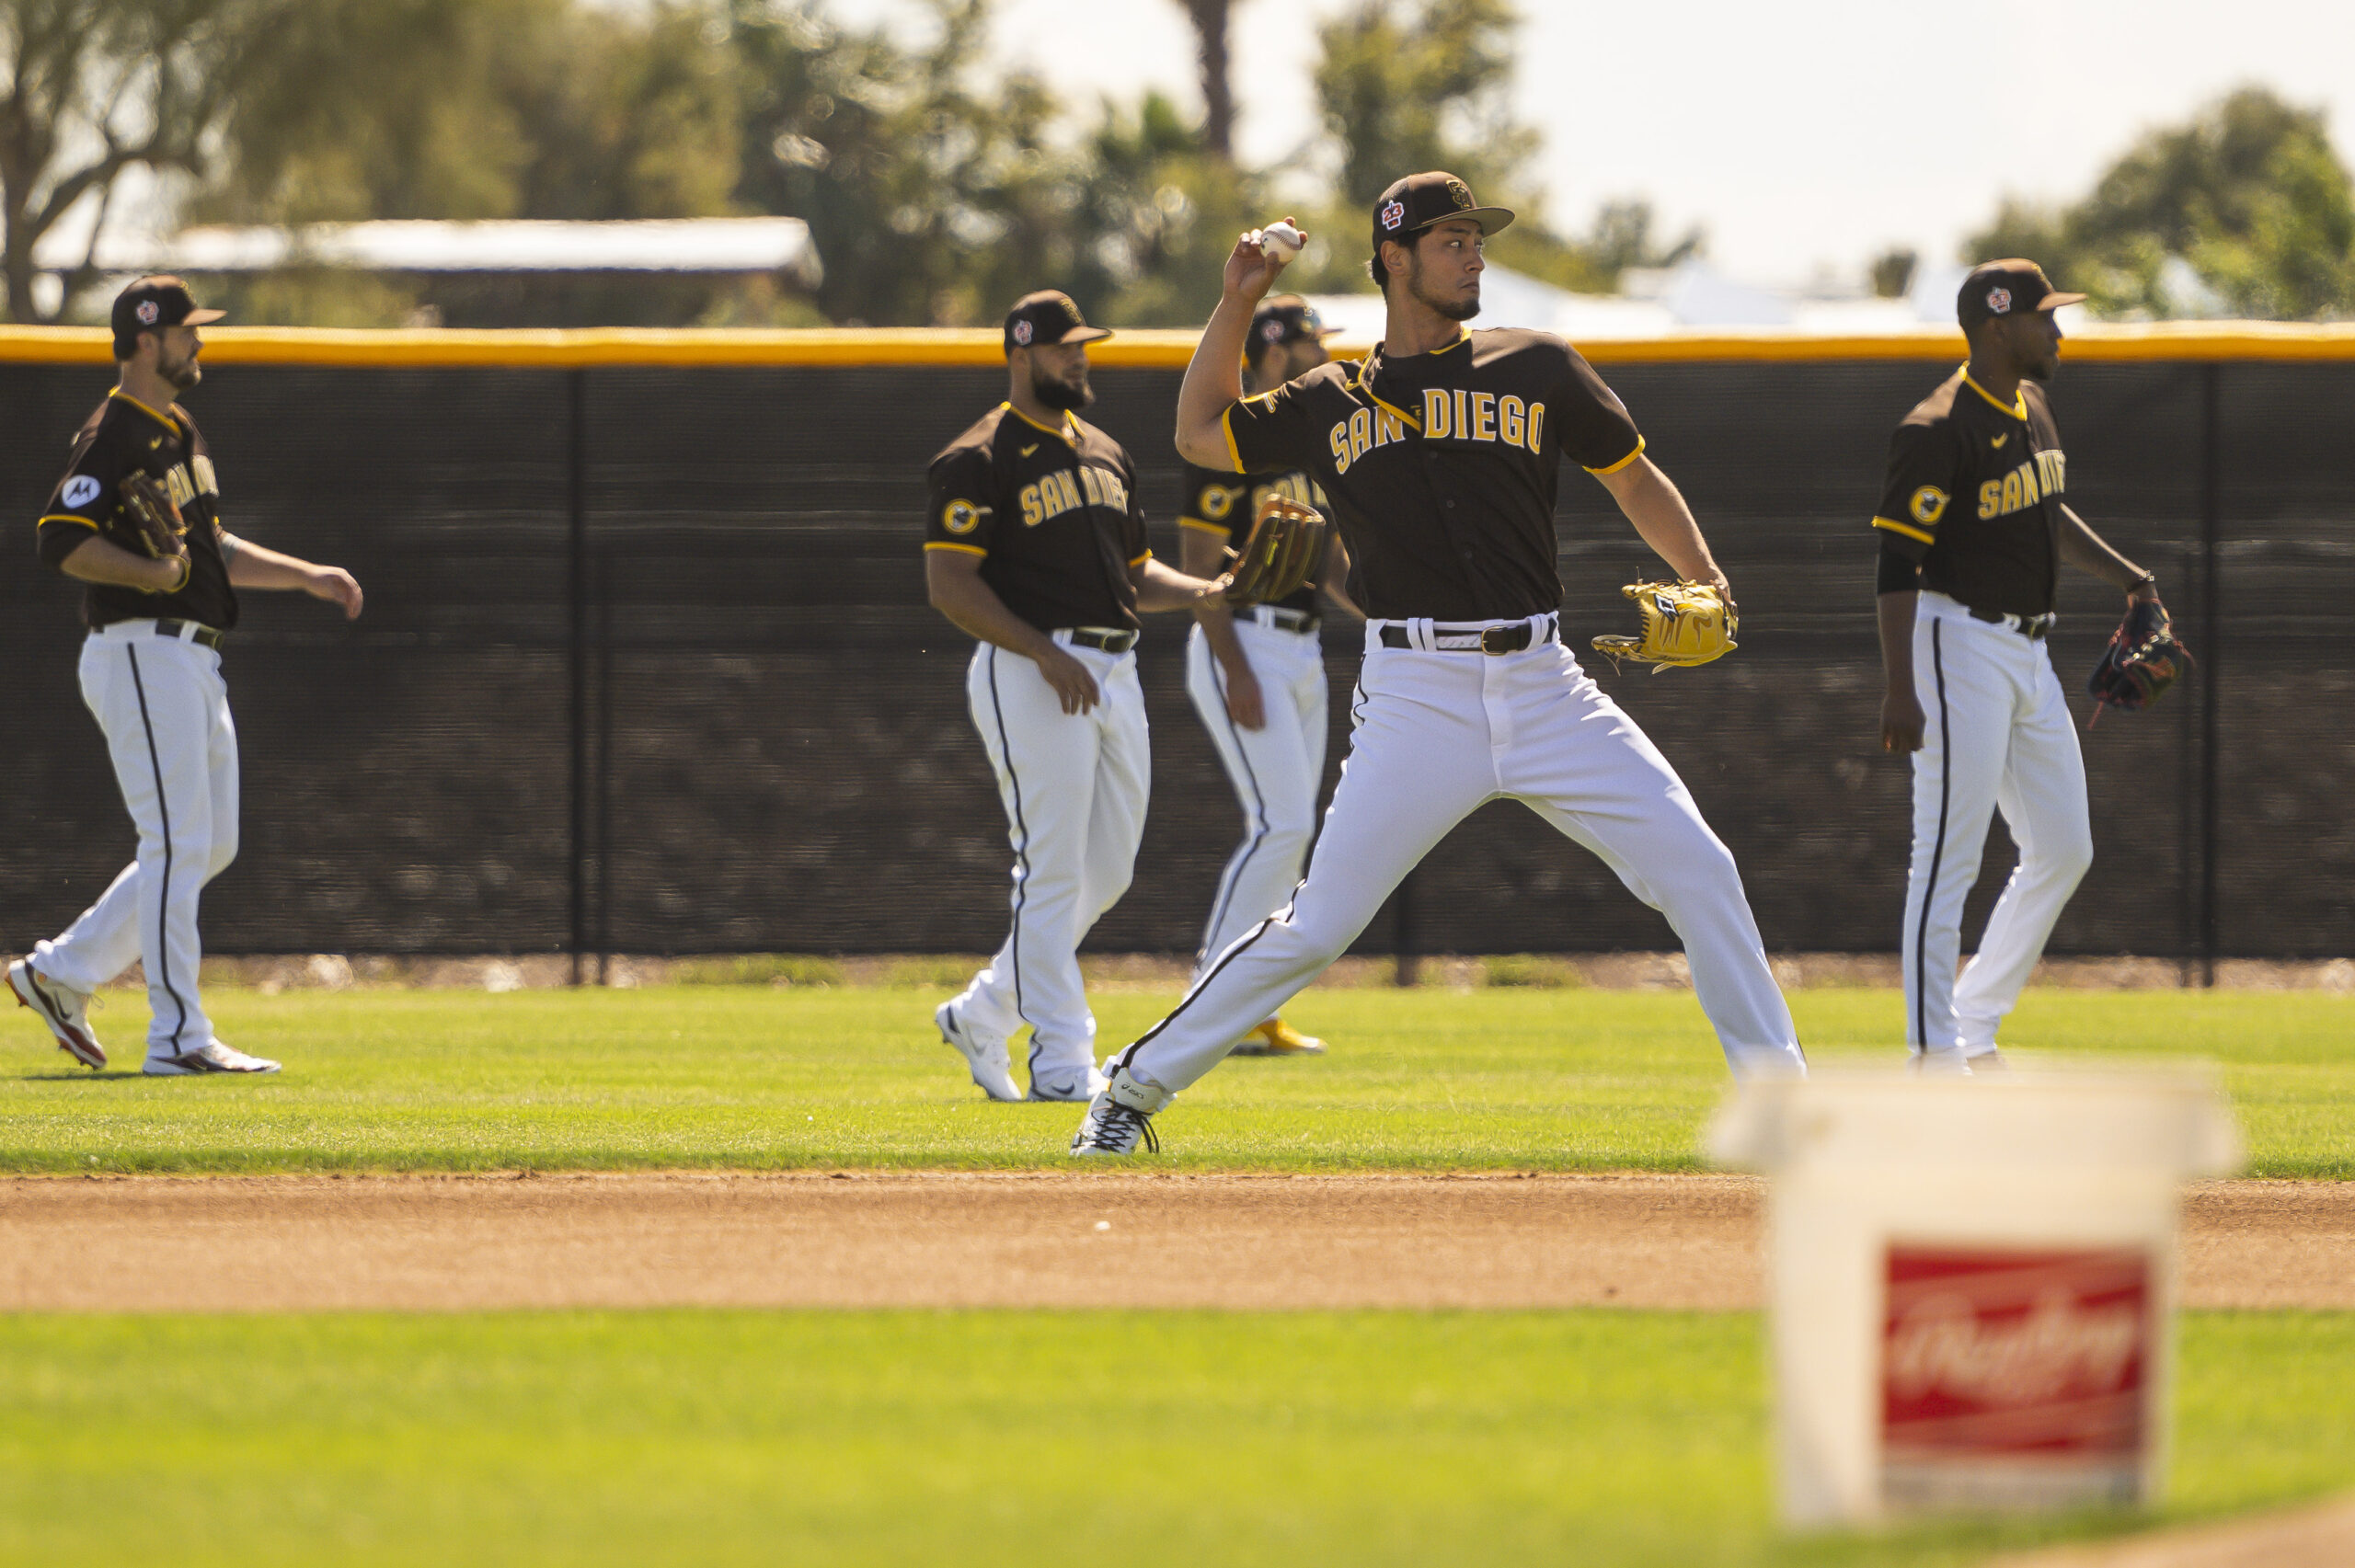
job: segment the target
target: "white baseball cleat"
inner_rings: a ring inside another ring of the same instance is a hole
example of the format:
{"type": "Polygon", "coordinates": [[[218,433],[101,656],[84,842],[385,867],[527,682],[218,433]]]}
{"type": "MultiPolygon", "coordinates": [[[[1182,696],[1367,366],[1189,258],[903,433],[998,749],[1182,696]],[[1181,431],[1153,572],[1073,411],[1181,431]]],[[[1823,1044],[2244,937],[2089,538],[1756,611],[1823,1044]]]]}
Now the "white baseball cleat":
{"type": "Polygon", "coordinates": [[[1028,1099],[1032,1102],[1086,1103],[1103,1091],[1107,1081],[1092,1064],[1083,1064],[1078,1067],[1045,1070],[1034,1072],[1028,1099]]]}
{"type": "Polygon", "coordinates": [[[20,1003],[35,1012],[59,1042],[60,1048],[83,1064],[95,1070],[106,1067],[108,1057],[89,1026],[86,1016],[90,995],[38,974],[28,958],[13,962],[6,970],[7,982],[20,1003]]]}
{"type": "Polygon", "coordinates": [[[992,1100],[1018,1103],[1025,1097],[1012,1077],[1005,1040],[989,1039],[962,1025],[953,1001],[942,1003],[936,1011],[935,1020],[943,1040],[967,1059],[973,1082],[992,1100]]]}
{"type": "Polygon", "coordinates": [[[280,1072],[281,1063],[238,1051],[215,1038],[193,1051],[166,1057],[149,1056],[143,1066],[144,1074],[154,1076],[219,1074],[261,1074],[280,1072]]]}
{"type": "Polygon", "coordinates": [[[1150,1116],[1176,1098],[1172,1093],[1132,1078],[1125,1067],[1113,1067],[1107,1076],[1104,1089],[1095,1096],[1071,1146],[1071,1154],[1078,1157],[1130,1155],[1143,1143],[1149,1152],[1159,1152],[1159,1143],[1150,1125],[1150,1116]]]}

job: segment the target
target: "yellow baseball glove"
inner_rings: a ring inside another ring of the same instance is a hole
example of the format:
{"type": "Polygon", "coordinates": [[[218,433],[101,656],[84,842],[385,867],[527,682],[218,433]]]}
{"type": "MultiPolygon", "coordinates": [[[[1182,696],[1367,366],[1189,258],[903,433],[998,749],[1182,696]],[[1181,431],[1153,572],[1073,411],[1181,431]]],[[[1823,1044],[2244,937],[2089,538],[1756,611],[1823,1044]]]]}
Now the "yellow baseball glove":
{"type": "Polygon", "coordinates": [[[1594,637],[1592,647],[1618,665],[1622,659],[1651,664],[1655,675],[1671,667],[1689,667],[1708,663],[1737,648],[1738,616],[1711,586],[1689,581],[1641,581],[1623,588],[1623,595],[1636,602],[1642,619],[1641,637],[1610,635],[1594,637]]]}

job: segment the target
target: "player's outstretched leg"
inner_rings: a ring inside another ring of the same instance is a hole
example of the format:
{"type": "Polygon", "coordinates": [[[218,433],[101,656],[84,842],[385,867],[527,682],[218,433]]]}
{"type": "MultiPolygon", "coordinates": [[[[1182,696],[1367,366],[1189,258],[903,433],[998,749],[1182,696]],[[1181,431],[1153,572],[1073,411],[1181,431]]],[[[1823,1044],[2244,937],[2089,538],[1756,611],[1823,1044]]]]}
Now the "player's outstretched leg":
{"type": "Polygon", "coordinates": [[[1511,755],[1511,790],[1556,828],[1602,858],[1639,899],[1664,913],[1684,946],[1697,1000],[1719,1037],[1729,1066],[1739,1076],[1804,1071],[1804,1061],[1787,1006],[1773,976],[1733,857],[1706,824],[1680,777],[1638,726],[1585,675],[1567,649],[1557,647],[1522,656],[1503,693],[1520,744],[1511,755]]]}
{"type": "MultiPolygon", "coordinates": [[[[1315,829],[1315,805],[1325,757],[1327,702],[1322,652],[1314,636],[1239,622],[1235,631],[1252,660],[1262,695],[1263,720],[1258,729],[1242,728],[1230,715],[1224,677],[1198,627],[1188,644],[1188,689],[1244,810],[1244,831],[1217,884],[1191,978],[1199,979],[1219,955],[1270,912],[1284,906],[1297,883],[1315,829]]],[[[1326,1047],[1273,1016],[1258,1023],[1230,1053],[1238,1056],[1321,1055],[1326,1047]]]]}
{"type": "Polygon", "coordinates": [[[1221,1061],[1239,1037],[1308,984],[1348,947],[1402,878],[1462,818],[1496,792],[1478,659],[1444,658],[1398,649],[1369,654],[1362,676],[1359,727],[1304,878],[1285,908],[1250,930],[1216,957],[1172,1013],[1105,1064],[1108,1082],[1073,1141],[1075,1154],[1128,1153],[1144,1138],[1145,1119],[1221,1061]]]}

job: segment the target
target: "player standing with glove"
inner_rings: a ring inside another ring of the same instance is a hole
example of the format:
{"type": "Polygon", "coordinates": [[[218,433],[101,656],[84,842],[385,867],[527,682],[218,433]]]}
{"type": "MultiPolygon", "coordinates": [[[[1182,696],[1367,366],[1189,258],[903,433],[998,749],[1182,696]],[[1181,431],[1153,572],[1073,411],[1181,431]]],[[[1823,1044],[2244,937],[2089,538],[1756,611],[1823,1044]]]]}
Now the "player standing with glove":
{"type": "Polygon", "coordinates": [[[2065,504],[2066,461],[2043,387],[2057,367],[2062,333],[2053,312],[2085,296],[2055,291],[2037,263],[2016,258],[1982,263],[1966,277],[1957,303],[1970,358],[1897,427],[1874,527],[1881,543],[1876,591],[1887,688],[1880,716],[1884,750],[1913,756],[1913,845],[1902,942],[1907,1037],[1917,1069],[1958,1073],[2000,1067],[1996,1036],[2093,855],[2085,771],[2076,733],[2047,647],[2063,562],[2111,582],[2127,595],[2135,647],[2102,668],[2129,667],[2105,702],[2139,707],[2177,672],[2154,576],[2118,555],[2065,504]],[[1992,815],[1999,807],[2021,852],[2018,865],[1992,912],[1977,955],[1957,980],[1964,899],[1976,880],[1992,815]]]}
{"type": "Polygon", "coordinates": [[[1478,310],[1484,237],[1511,221],[1509,211],[1478,207],[1463,181],[1435,171],[1396,181],[1374,205],[1373,271],[1388,302],[1384,340],[1363,365],[1331,363],[1269,394],[1243,399],[1237,372],[1253,309],[1282,268],[1246,235],[1226,260],[1223,295],[1198,345],[1180,394],[1176,443],[1190,463],[1238,472],[1304,467],[1330,498],[1351,559],[1350,595],[1369,616],[1351,752],[1304,880],[1288,904],[1223,952],[1170,1015],[1107,1063],[1108,1081],[1072,1142],[1075,1155],[1123,1155],[1154,1141],[1148,1119],[1342,953],[1404,876],[1464,817],[1490,798],[1515,797],[1604,860],[1637,897],[1665,913],[1685,944],[1697,996],[1737,1073],[1798,1072],[1804,1061],[1732,860],[1665,759],[1581,670],[1558,636],[1554,495],[1565,456],[1596,475],[1642,536],[1680,575],[1731,596],[1681,495],[1650,462],[1626,407],[1568,344],[1539,331],[1464,329],[1478,310]]]}
{"type": "MultiPolygon", "coordinates": [[[[1297,883],[1312,837],[1327,739],[1327,684],[1321,641],[1319,591],[1354,614],[1342,586],[1348,561],[1337,536],[1312,580],[1276,602],[1238,608],[1223,604],[1200,607],[1187,650],[1187,690],[1213,742],[1245,813],[1245,834],[1220,877],[1193,970],[1197,977],[1230,944],[1285,901],[1297,883]]],[[[1244,475],[1188,464],[1180,517],[1181,567],[1198,577],[1216,576],[1229,549],[1245,536],[1269,496],[1283,496],[1319,509],[1327,504],[1321,489],[1304,471],[1244,475]]],[[[1323,339],[1331,333],[1306,301],[1295,295],[1269,300],[1254,315],[1246,342],[1246,390],[1267,393],[1329,361],[1323,339]]],[[[1246,1057],[1321,1054],[1325,1045],[1273,1016],[1258,1024],[1229,1054],[1246,1057]]]]}
{"type": "Polygon", "coordinates": [[[142,959],[152,1012],[144,1071],[150,1075],[276,1072],[280,1063],[236,1051],[215,1038],[199,997],[201,889],[234,859],[238,839],[238,760],[219,651],[239,615],[236,588],[300,589],[358,616],[363,596],[350,574],[270,551],[226,532],[220,524],[218,483],[206,442],[175,396],[201,382],[199,326],[224,313],[199,309],[179,279],[162,275],[138,280],[116,299],[111,318],[120,383],[75,436],[69,465],[38,526],[43,561],[86,585],[80,681],[85,699],[105,732],[114,770],[139,835],[137,858],[68,931],[9,967],[6,979],[21,1003],[36,1011],[67,1053],[95,1070],[108,1059],[86,1016],[89,995],[142,959]]]}
{"type": "Polygon", "coordinates": [[[1075,416],[1092,401],[1086,345],[1111,335],[1087,325],[1069,296],[1048,290],[1019,300],[1004,323],[1009,395],[932,460],[924,550],[930,603],[979,644],[967,670],[968,701],[1006,810],[1015,858],[1011,931],[991,963],[934,1014],[943,1039],[965,1058],[974,1082],[994,1101],[1026,1097],[1012,1077],[1007,1041],[1030,1024],[1028,1099],[1084,1101],[1095,1093],[1094,1022],[1075,954],[1088,931],[1128,888],[1142,833],[1150,782],[1149,738],[1134,657],[1141,612],[1188,609],[1221,594],[1228,584],[1182,576],[1152,557],[1132,462],[1118,442],[1075,416]]]}

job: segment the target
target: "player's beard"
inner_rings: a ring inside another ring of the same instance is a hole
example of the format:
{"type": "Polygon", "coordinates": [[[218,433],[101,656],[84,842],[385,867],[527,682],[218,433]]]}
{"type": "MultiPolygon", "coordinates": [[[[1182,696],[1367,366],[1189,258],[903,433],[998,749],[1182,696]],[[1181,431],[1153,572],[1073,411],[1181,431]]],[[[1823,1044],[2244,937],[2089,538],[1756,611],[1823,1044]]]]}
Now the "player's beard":
{"type": "Polygon", "coordinates": [[[159,355],[156,367],[156,374],[178,391],[185,392],[199,384],[203,374],[193,349],[180,361],[167,361],[159,355]]]}
{"type": "Polygon", "coordinates": [[[1478,315],[1481,307],[1478,293],[1478,280],[1474,278],[1470,295],[1444,301],[1425,291],[1423,280],[1424,268],[1419,254],[1414,253],[1405,280],[1410,296],[1444,318],[1460,322],[1468,320],[1478,315]]]}
{"type": "Polygon", "coordinates": [[[1049,375],[1034,367],[1032,374],[1032,392],[1039,402],[1048,407],[1068,412],[1083,409],[1093,402],[1093,393],[1083,372],[1076,384],[1049,375]]]}

